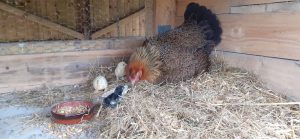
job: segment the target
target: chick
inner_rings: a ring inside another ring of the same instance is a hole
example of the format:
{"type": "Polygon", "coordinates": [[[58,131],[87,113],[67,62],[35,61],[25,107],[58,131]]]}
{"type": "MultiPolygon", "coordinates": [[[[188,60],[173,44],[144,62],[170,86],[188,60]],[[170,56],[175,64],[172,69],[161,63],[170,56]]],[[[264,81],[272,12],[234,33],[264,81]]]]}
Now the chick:
{"type": "Polygon", "coordinates": [[[105,77],[100,75],[101,76],[97,76],[93,81],[93,86],[95,90],[95,91],[99,91],[102,90],[106,91],[108,85],[107,81],[105,77]]]}
{"type": "Polygon", "coordinates": [[[121,78],[123,80],[124,80],[125,72],[125,68],[127,64],[125,62],[122,62],[118,63],[118,64],[115,70],[115,74],[117,81],[121,78]]]}
{"type": "Polygon", "coordinates": [[[104,98],[103,102],[106,107],[108,107],[115,108],[120,101],[121,101],[122,97],[126,94],[128,90],[128,86],[126,85],[122,86],[121,84],[120,86],[116,87],[113,93],[111,93],[111,94],[104,98]]]}

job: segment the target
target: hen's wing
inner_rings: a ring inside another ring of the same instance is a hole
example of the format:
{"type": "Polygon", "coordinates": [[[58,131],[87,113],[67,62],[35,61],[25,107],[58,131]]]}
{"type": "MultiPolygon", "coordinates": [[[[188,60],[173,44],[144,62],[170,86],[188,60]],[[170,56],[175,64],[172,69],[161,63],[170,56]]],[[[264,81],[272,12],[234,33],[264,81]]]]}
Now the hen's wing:
{"type": "Polygon", "coordinates": [[[159,35],[154,38],[153,37],[152,43],[157,43],[161,46],[169,45],[171,46],[190,47],[200,48],[210,43],[210,41],[206,39],[208,34],[211,34],[212,32],[208,25],[203,24],[203,26],[199,26],[198,24],[190,23],[186,23],[188,24],[184,24],[174,29],[159,35]]]}
{"type": "Polygon", "coordinates": [[[161,81],[173,82],[177,82],[183,80],[185,80],[194,76],[196,72],[196,68],[197,60],[193,53],[194,52],[195,52],[192,48],[177,46],[162,46],[164,47],[160,47],[161,57],[162,62],[163,62],[161,70],[162,72],[161,81]]]}

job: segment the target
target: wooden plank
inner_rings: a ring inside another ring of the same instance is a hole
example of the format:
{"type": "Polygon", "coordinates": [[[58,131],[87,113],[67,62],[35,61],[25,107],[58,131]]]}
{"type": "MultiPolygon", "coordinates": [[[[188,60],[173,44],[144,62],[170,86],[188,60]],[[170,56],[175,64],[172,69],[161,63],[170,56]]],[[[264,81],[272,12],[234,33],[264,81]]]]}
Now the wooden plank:
{"type": "MultiPolygon", "coordinates": [[[[125,0],[118,0],[117,3],[117,13],[118,21],[116,22],[119,22],[119,20],[125,17],[125,0]]],[[[125,30],[124,26],[121,25],[123,24],[118,24],[117,31],[117,35],[115,36],[119,37],[123,36],[122,33],[125,34],[125,30]]]]}
{"type": "Polygon", "coordinates": [[[143,43],[144,39],[143,37],[129,37],[131,38],[113,39],[89,40],[90,41],[46,41],[32,42],[8,43],[0,43],[0,56],[9,55],[30,54],[34,54],[51,53],[60,52],[81,51],[95,50],[116,49],[130,49],[140,45],[143,43]]]}
{"type": "MultiPolygon", "coordinates": [[[[271,13],[249,14],[233,14],[219,15],[220,20],[222,24],[223,32],[222,41],[220,45],[216,49],[227,51],[250,54],[289,59],[300,60],[300,39],[297,34],[300,34],[300,20],[294,17],[300,17],[299,11],[294,13],[271,13]]],[[[177,21],[177,25],[183,22],[183,18],[178,16],[177,21]]]]}
{"type": "Polygon", "coordinates": [[[6,24],[7,26],[5,18],[7,17],[7,15],[4,11],[0,10],[0,19],[3,19],[1,20],[0,21],[0,33],[1,31],[0,36],[0,41],[2,42],[6,41],[6,24]]]}
{"type": "Polygon", "coordinates": [[[300,11],[300,2],[298,1],[296,2],[291,2],[277,3],[267,4],[267,6],[266,11],[269,12],[291,12],[300,11]]]}
{"type": "MultiPolygon", "coordinates": [[[[114,40],[82,41],[73,41],[73,45],[77,45],[78,43],[81,45],[89,45],[87,47],[100,47],[104,49],[88,51],[67,52],[53,53],[49,53],[25,55],[16,55],[0,56],[0,93],[11,91],[28,89],[32,89],[36,87],[47,86],[58,86],[74,84],[80,83],[84,82],[87,78],[88,69],[91,64],[96,63],[105,65],[107,64],[111,64],[113,58],[120,57],[128,57],[136,47],[142,46],[143,41],[139,40],[134,41],[133,38],[131,43],[124,42],[123,40],[114,40]]],[[[60,41],[56,42],[44,42],[46,45],[50,46],[65,45],[65,41],[60,41]]],[[[43,42],[32,42],[30,43],[38,43],[38,45],[42,45],[43,42]]],[[[25,47],[30,44],[25,43],[25,47]]],[[[69,43],[71,46],[72,42],[69,43]]]]}
{"type": "Polygon", "coordinates": [[[231,0],[231,6],[237,6],[246,5],[261,4],[271,3],[282,2],[293,1],[297,1],[295,0],[231,0]]]}
{"type": "Polygon", "coordinates": [[[51,22],[50,21],[34,15],[30,14],[26,12],[13,7],[6,4],[2,2],[0,2],[0,9],[1,9],[12,14],[23,17],[26,19],[42,25],[46,26],[50,28],[58,31],[62,33],[67,34],[71,36],[75,37],[79,39],[83,39],[84,38],[83,34],[77,32],[73,30],[55,23],[51,22]]]}
{"type": "MultiPolygon", "coordinates": [[[[46,1],[38,1],[38,7],[37,11],[39,16],[44,18],[48,17],[46,15],[46,1]]],[[[45,40],[48,38],[44,37],[47,35],[45,35],[46,31],[45,32],[45,27],[39,25],[39,34],[40,40],[45,40]]]]}
{"type": "Polygon", "coordinates": [[[135,8],[134,1],[136,0],[128,0],[128,10],[129,14],[131,14],[135,12],[135,8]]]}
{"type": "Polygon", "coordinates": [[[241,68],[247,70],[256,74],[263,82],[265,86],[273,90],[277,93],[285,95],[289,98],[298,101],[300,100],[300,85],[299,87],[300,79],[300,61],[287,60],[281,59],[271,58],[241,54],[224,52],[217,52],[217,57],[221,57],[225,59],[225,60],[229,66],[241,68]]]}
{"type": "MultiPolygon", "coordinates": [[[[92,34],[92,39],[94,39],[98,38],[107,33],[112,31],[112,30],[116,29],[118,24],[116,23],[113,24],[105,28],[95,32],[95,33],[92,34]]],[[[127,24],[127,23],[132,25],[132,19],[138,17],[146,12],[145,11],[144,9],[141,10],[125,18],[120,20],[119,23],[120,24],[127,24]]]]}
{"type": "Polygon", "coordinates": [[[72,52],[60,53],[44,54],[30,55],[6,56],[2,56],[0,61],[2,69],[0,71],[0,92],[9,91],[28,89],[32,86],[37,87],[37,86],[50,85],[57,86],[73,84],[84,82],[87,77],[89,64],[96,63],[98,57],[98,62],[103,65],[108,64],[116,57],[123,57],[128,56],[132,51],[124,49],[126,50],[110,50],[92,51],[72,52]]]}
{"type": "Polygon", "coordinates": [[[122,18],[126,16],[125,7],[125,1],[127,0],[118,0],[118,14],[119,18],[122,18]]]}
{"type": "Polygon", "coordinates": [[[109,14],[109,1],[105,0],[102,0],[100,4],[100,6],[101,10],[97,12],[100,12],[96,14],[100,14],[100,19],[97,19],[101,21],[97,27],[97,29],[102,28],[110,24],[111,22],[109,14]]]}
{"type": "Polygon", "coordinates": [[[139,23],[139,16],[138,16],[132,19],[132,36],[139,36],[139,28],[140,30],[139,23]]]}
{"type": "Polygon", "coordinates": [[[282,2],[280,3],[273,3],[267,4],[253,5],[241,6],[237,6],[231,7],[231,13],[241,13],[239,14],[256,13],[273,12],[291,12],[300,11],[300,2],[282,2]]]}
{"type": "Polygon", "coordinates": [[[191,2],[195,2],[201,5],[205,6],[213,11],[214,13],[219,14],[229,13],[230,12],[231,0],[186,0],[182,1],[177,1],[177,5],[176,14],[178,16],[183,16],[186,8],[189,3],[191,2]]]}
{"type": "Polygon", "coordinates": [[[233,14],[238,13],[242,14],[253,13],[262,13],[266,12],[267,6],[268,5],[250,5],[248,6],[231,7],[230,9],[230,13],[235,13],[233,14]]]}
{"type": "Polygon", "coordinates": [[[125,35],[126,37],[131,36],[132,36],[132,29],[133,25],[132,24],[132,19],[134,18],[131,17],[129,18],[127,18],[127,22],[123,23],[125,24],[125,35]]]}
{"type": "Polygon", "coordinates": [[[124,3],[124,8],[125,16],[131,15],[130,14],[130,0],[125,0],[124,3]]]}
{"type": "Polygon", "coordinates": [[[76,0],[76,5],[74,6],[76,13],[75,18],[76,16],[76,30],[83,33],[85,37],[85,39],[90,39],[91,30],[91,26],[90,11],[90,5],[89,1],[76,0]]]}
{"type": "MultiPolygon", "coordinates": [[[[68,24],[67,28],[68,27],[72,29],[76,29],[76,10],[74,5],[76,4],[75,1],[76,0],[66,0],[66,5],[65,9],[66,7],[65,13],[66,11],[65,16],[67,18],[63,19],[67,21],[66,23],[68,24]]],[[[85,1],[87,6],[87,7],[83,10],[88,11],[88,15],[89,13],[89,3],[90,5],[89,1],[85,1]]],[[[85,20],[87,20],[86,18],[85,20]]]]}
{"type": "Polygon", "coordinates": [[[279,2],[295,1],[297,0],[177,0],[177,11],[176,15],[179,16],[183,16],[187,5],[191,2],[195,2],[207,7],[213,11],[214,13],[219,14],[229,13],[230,11],[231,6],[235,6],[252,5],[263,4],[279,2]]]}
{"type": "Polygon", "coordinates": [[[145,30],[146,37],[149,37],[154,35],[155,29],[155,11],[154,13],[155,9],[155,4],[156,0],[145,0],[145,12],[146,10],[145,19],[145,28],[146,32],[145,30]]]}
{"type": "Polygon", "coordinates": [[[219,16],[222,24],[223,32],[223,39],[219,48],[222,50],[243,53],[273,57],[300,60],[300,40],[299,36],[300,32],[300,20],[294,17],[300,17],[300,13],[262,13],[260,14],[250,14],[242,15],[244,14],[222,15],[219,16]]]}
{"type": "Polygon", "coordinates": [[[118,4],[118,1],[116,0],[109,0],[109,13],[110,21],[115,22],[113,21],[117,21],[118,17],[118,8],[117,10],[118,6],[117,8],[118,4]]]}
{"type": "MultiPolygon", "coordinates": [[[[132,32],[131,36],[139,36],[139,16],[138,16],[132,19],[132,32]]],[[[136,11],[140,9],[140,0],[134,0],[132,4],[134,11],[136,11]]]]}
{"type": "Polygon", "coordinates": [[[58,23],[58,14],[57,9],[55,5],[56,5],[56,0],[48,0],[46,3],[46,15],[50,21],[57,23],[58,23]]]}
{"type": "Polygon", "coordinates": [[[139,19],[140,29],[140,36],[146,36],[145,28],[146,30],[145,25],[145,15],[146,14],[142,15],[139,17],[140,21],[139,19]]]}
{"type": "Polygon", "coordinates": [[[5,31],[6,35],[6,38],[8,41],[13,40],[14,42],[17,35],[16,31],[17,33],[16,27],[15,16],[11,15],[8,14],[5,20],[6,20],[7,24],[6,22],[7,26],[6,24],[6,33],[5,31]]]}
{"type": "Polygon", "coordinates": [[[155,28],[156,32],[154,33],[157,33],[158,26],[163,25],[171,25],[171,27],[175,27],[176,9],[176,0],[165,0],[163,1],[156,1],[156,6],[155,17],[155,28]]]}
{"type": "Polygon", "coordinates": [[[139,0],[139,8],[144,8],[145,6],[145,0],[139,0]]]}
{"type": "Polygon", "coordinates": [[[98,9],[99,11],[99,1],[97,4],[96,0],[90,0],[90,14],[91,26],[92,32],[96,30],[97,28],[97,23],[96,25],[97,19],[96,17],[98,16],[97,11],[98,9]]]}

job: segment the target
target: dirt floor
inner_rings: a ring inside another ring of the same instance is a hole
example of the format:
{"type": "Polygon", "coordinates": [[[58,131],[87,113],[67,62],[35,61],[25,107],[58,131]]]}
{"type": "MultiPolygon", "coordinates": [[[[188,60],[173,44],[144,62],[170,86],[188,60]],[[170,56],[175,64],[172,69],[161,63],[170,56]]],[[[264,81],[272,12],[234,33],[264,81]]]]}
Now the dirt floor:
{"type": "Polygon", "coordinates": [[[67,86],[56,88],[41,88],[36,90],[6,93],[0,95],[0,130],[1,138],[5,139],[14,138],[119,138],[232,138],[239,139],[250,138],[248,139],[266,138],[293,139],[300,138],[300,112],[299,103],[290,101],[266,88],[263,85],[255,76],[242,70],[227,67],[222,62],[215,60],[212,65],[211,71],[192,79],[178,84],[154,85],[143,82],[130,89],[118,107],[113,109],[109,108],[100,110],[100,116],[76,125],[64,125],[56,124],[51,121],[50,107],[62,101],[75,100],[88,100],[97,103],[101,103],[100,96],[105,92],[94,92],[91,86],[91,81],[97,74],[106,75],[109,82],[109,89],[112,89],[118,85],[127,83],[124,82],[115,82],[113,74],[113,67],[104,68],[96,67],[91,69],[90,80],[86,84],[67,86]]]}

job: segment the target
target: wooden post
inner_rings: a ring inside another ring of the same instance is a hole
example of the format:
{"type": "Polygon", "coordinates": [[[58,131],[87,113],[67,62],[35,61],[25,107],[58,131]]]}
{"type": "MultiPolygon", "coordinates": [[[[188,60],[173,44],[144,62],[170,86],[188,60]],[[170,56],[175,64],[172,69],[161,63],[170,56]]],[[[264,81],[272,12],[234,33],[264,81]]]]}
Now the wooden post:
{"type": "Polygon", "coordinates": [[[76,6],[75,4],[76,14],[76,27],[77,31],[82,32],[84,35],[84,39],[90,39],[91,37],[91,27],[90,10],[90,1],[88,0],[76,0],[76,6]]]}

